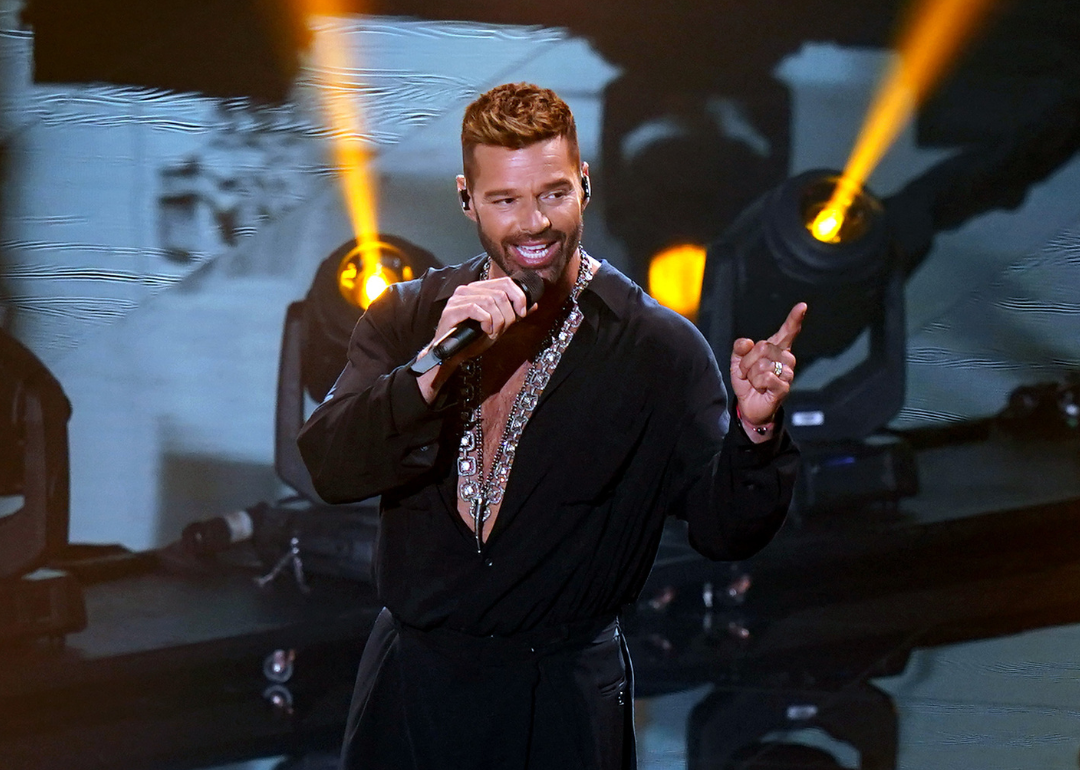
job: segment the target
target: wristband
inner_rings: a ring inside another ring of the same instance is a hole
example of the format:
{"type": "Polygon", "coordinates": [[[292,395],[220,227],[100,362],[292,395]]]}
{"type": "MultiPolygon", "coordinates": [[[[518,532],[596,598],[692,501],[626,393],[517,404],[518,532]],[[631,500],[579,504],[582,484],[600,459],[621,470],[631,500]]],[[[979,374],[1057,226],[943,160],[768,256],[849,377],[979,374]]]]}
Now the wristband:
{"type": "MultiPolygon", "coordinates": [[[[770,422],[764,425],[758,426],[751,425],[751,427],[757,435],[764,436],[775,426],[775,422],[770,422]]],[[[736,414],[739,420],[746,426],[747,422],[742,416],[740,407],[736,404],[736,414]]]]}

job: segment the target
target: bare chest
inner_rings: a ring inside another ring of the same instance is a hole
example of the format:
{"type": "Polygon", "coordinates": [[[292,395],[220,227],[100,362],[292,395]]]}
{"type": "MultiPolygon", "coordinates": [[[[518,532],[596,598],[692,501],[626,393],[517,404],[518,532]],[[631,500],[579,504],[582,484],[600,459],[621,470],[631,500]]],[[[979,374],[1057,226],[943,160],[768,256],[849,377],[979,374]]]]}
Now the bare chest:
{"type": "MultiPolygon", "coordinates": [[[[492,468],[497,460],[506,435],[506,426],[529,369],[529,363],[526,359],[483,401],[481,422],[482,428],[481,479],[485,480],[490,478],[492,468]]],[[[463,499],[461,492],[462,482],[459,478],[457,506],[458,513],[471,528],[473,521],[469,503],[463,499]]],[[[483,540],[487,539],[496,520],[502,503],[489,505],[488,517],[483,526],[483,540]]]]}

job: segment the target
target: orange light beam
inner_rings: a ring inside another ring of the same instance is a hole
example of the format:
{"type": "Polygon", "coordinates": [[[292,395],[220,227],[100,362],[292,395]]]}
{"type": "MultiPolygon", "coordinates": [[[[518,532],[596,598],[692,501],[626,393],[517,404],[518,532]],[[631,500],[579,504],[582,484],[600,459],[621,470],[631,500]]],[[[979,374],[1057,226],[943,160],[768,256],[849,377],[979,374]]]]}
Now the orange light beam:
{"type": "Polygon", "coordinates": [[[909,120],[918,105],[922,104],[989,10],[994,0],[924,0],[913,15],[897,47],[899,56],[891,67],[878,91],[859,134],[842,176],[830,200],[817,216],[810,228],[819,240],[835,242],[847,211],[855,197],[896,137],[909,120]]]}
{"type": "Polygon", "coordinates": [[[356,70],[356,62],[349,59],[347,36],[339,22],[353,14],[355,10],[346,10],[338,0],[295,0],[302,19],[307,23],[315,16],[323,17],[324,21],[316,31],[311,47],[313,60],[319,79],[317,87],[321,106],[329,126],[335,162],[339,170],[345,200],[363,266],[358,279],[359,285],[366,285],[374,277],[383,275],[378,245],[377,198],[374,179],[370,169],[371,153],[364,138],[365,122],[355,76],[349,75],[356,70]]]}

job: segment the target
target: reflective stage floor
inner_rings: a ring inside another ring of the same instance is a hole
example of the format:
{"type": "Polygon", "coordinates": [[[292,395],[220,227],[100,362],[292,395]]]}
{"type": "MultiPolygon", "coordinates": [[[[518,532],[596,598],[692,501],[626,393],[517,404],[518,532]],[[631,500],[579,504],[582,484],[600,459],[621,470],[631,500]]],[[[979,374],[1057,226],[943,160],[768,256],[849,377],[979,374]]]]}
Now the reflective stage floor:
{"type": "MultiPolygon", "coordinates": [[[[796,511],[775,541],[751,561],[715,564],[694,555],[675,521],[669,527],[641,601],[624,613],[623,626],[634,657],[640,768],[728,768],[775,767],[1076,769],[1080,743],[1080,549],[1080,443],[1074,435],[1050,440],[1005,434],[996,426],[977,426],[962,437],[913,436],[921,491],[897,504],[796,511]]],[[[0,767],[4,770],[199,770],[224,767],[301,770],[326,767],[339,743],[356,663],[378,607],[369,585],[313,573],[305,595],[287,572],[263,590],[255,586],[252,554],[193,559],[174,548],[133,556],[131,570],[87,573],[85,593],[89,625],[60,644],[9,646],[0,660],[0,767]],[[285,655],[288,665],[274,671],[274,652],[285,655]]]]}

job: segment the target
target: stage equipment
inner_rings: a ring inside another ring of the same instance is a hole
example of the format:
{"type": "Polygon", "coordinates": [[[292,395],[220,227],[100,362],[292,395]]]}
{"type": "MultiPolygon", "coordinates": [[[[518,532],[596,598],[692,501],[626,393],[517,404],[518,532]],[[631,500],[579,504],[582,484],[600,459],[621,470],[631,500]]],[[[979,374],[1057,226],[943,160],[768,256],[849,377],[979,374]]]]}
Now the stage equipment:
{"type": "Polygon", "coordinates": [[[865,191],[859,193],[835,243],[821,242],[807,228],[827,201],[838,175],[827,171],[810,171],[787,181],[752,204],[708,251],[699,325],[720,360],[727,360],[734,338],[763,339],[777,330],[793,304],[803,300],[810,308],[795,349],[801,376],[819,359],[836,358],[866,333],[868,349],[865,359],[832,381],[815,390],[794,389],[788,401],[790,428],[797,438],[815,442],[862,439],[882,427],[902,406],[904,394],[905,339],[902,271],[891,245],[882,206],[865,191]]]}
{"type": "Polygon", "coordinates": [[[1011,393],[1006,407],[996,419],[1004,429],[1017,436],[1057,438],[1075,434],[1080,427],[1080,372],[1072,372],[1062,381],[1054,381],[1022,386],[1011,393]]]}
{"type": "Polygon", "coordinates": [[[0,639],[53,635],[57,636],[84,628],[87,620],[80,586],[68,572],[44,568],[48,562],[61,556],[68,543],[69,507],[69,468],[67,426],[72,410],[59,382],[31,351],[0,328],[0,490],[0,639]]]}
{"type": "Polygon", "coordinates": [[[829,751],[786,740],[791,733],[811,729],[820,730],[838,743],[848,746],[859,755],[859,768],[886,770],[895,769],[898,746],[898,718],[891,697],[871,684],[858,683],[840,688],[809,687],[804,690],[776,686],[727,690],[719,688],[694,707],[688,720],[687,770],[710,768],[819,768],[825,770],[844,767],[829,751]]]}
{"type": "Polygon", "coordinates": [[[840,175],[818,169],[791,178],[754,202],[708,250],[698,324],[720,362],[728,360],[735,338],[764,339],[777,330],[792,306],[804,300],[810,310],[793,351],[799,361],[799,377],[786,405],[788,428],[804,449],[801,503],[818,505],[850,488],[857,500],[892,499],[917,491],[911,451],[899,440],[880,438],[869,444],[866,439],[884,427],[903,405],[905,380],[904,274],[902,260],[893,245],[882,205],[866,190],[857,191],[851,208],[832,242],[820,241],[809,228],[830,197],[840,175]],[[836,474],[844,476],[842,484],[826,480],[836,474]],[[815,388],[798,384],[823,379],[815,388]]]}
{"type": "Polygon", "coordinates": [[[248,97],[262,102],[287,102],[299,71],[299,50],[308,47],[311,34],[286,0],[160,0],[147,4],[134,4],[118,0],[86,0],[74,4],[57,0],[27,0],[22,16],[23,23],[33,29],[35,83],[87,83],[104,82],[150,88],[200,92],[211,97],[236,98],[248,97]]]}
{"type": "Polygon", "coordinates": [[[255,531],[254,540],[264,555],[272,552],[270,532],[277,532],[282,554],[292,537],[298,538],[300,555],[310,569],[352,578],[368,574],[377,516],[377,505],[373,501],[353,506],[328,506],[316,493],[295,441],[307,413],[305,394],[316,402],[321,402],[344,367],[351,332],[373,296],[362,293],[365,283],[357,277],[376,275],[388,284],[420,276],[430,268],[441,266],[432,253],[402,238],[382,233],[375,248],[360,249],[354,238],[331,253],[318,267],[307,296],[287,309],[279,363],[275,428],[275,468],[280,479],[298,492],[301,500],[285,500],[258,510],[262,526],[255,531]],[[320,509],[317,518],[308,515],[312,506],[320,509]]]}
{"type": "Polygon", "coordinates": [[[379,236],[375,250],[361,250],[355,239],[348,240],[319,264],[305,300],[290,304],[286,313],[279,364],[275,429],[275,468],[281,479],[309,500],[318,500],[296,445],[296,437],[305,418],[305,394],[316,402],[322,401],[345,365],[349,340],[354,327],[371,299],[363,293],[364,280],[358,280],[359,275],[377,275],[388,284],[423,274],[427,269],[440,266],[433,254],[402,238],[386,234],[379,236]],[[377,268],[362,266],[361,259],[376,263],[377,268]]]}
{"type": "MultiPolygon", "coordinates": [[[[784,141],[773,142],[758,132],[743,100],[733,98],[713,86],[656,80],[632,68],[605,88],[598,189],[601,194],[594,203],[601,205],[607,229],[623,244],[627,259],[624,269],[633,280],[653,293],[650,275],[654,258],[665,250],[684,245],[703,245],[714,241],[745,207],[784,178],[787,166],[786,151],[786,103],[783,108],[784,141]]],[[[763,82],[760,93],[770,89],[763,82]]]]}
{"type": "Polygon", "coordinates": [[[428,269],[440,265],[431,253],[402,238],[384,234],[372,245],[361,248],[355,239],[351,239],[334,251],[319,265],[304,301],[295,303],[288,308],[279,375],[278,405],[280,414],[282,395],[282,378],[294,380],[294,371],[283,372],[283,367],[298,365],[297,381],[316,402],[323,399],[344,366],[348,342],[355,324],[370,302],[378,295],[380,287],[419,276],[428,269]],[[286,349],[292,342],[299,346],[289,352],[291,360],[285,363],[286,349]]]}
{"type": "Polygon", "coordinates": [[[369,581],[374,538],[377,525],[377,500],[350,505],[328,505],[317,496],[295,440],[306,417],[310,401],[321,402],[346,364],[350,334],[373,296],[364,294],[364,276],[378,275],[387,285],[416,276],[441,265],[430,252],[404,239],[382,233],[375,245],[362,250],[354,239],[343,244],[319,264],[305,300],[292,303],[286,310],[279,364],[275,420],[275,469],[280,479],[298,494],[272,503],[260,502],[240,511],[187,525],[182,535],[183,545],[190,554],[209,555],[244,541],[251,541],[260,560],[269,568],[268,578],[284,571],[294,575],[302,585],[304,571],[364,581],[369,581]]]}

